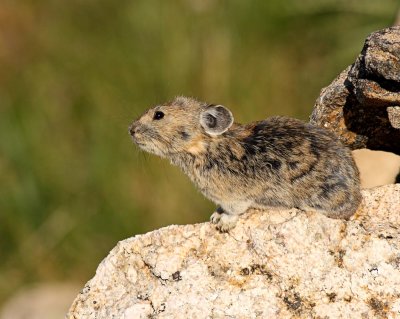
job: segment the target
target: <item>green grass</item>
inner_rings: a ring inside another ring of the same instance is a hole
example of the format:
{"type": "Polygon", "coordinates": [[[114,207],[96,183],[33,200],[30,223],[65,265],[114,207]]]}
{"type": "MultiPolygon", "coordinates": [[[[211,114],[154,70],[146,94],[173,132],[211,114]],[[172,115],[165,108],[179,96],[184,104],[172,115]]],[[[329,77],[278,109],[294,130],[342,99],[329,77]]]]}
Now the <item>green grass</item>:
{"type": "Polygon", "coordinates": [[[290,115],[306,120],[321,89],[355,59],[368,33],[392,25],[397,9],[397,1],[331,1],[242,1],[192,0],[170,1],[153,0],[127,1],[45,1],[6,2],[0,6],[0,28],[0,302],[24,284],[45,280],[62,280],[85,281],[93,275],[97,265],[118,240],[170,224],[191,223],[207,220],[213,208],[212,204],[202,197],[181,172],[164,161],[137,151],[127,133],[129,123],[151,105],[171,99],[174,95],[189,95],[230,106],[239,122],[255,120],[274,114],[290,115]]]}

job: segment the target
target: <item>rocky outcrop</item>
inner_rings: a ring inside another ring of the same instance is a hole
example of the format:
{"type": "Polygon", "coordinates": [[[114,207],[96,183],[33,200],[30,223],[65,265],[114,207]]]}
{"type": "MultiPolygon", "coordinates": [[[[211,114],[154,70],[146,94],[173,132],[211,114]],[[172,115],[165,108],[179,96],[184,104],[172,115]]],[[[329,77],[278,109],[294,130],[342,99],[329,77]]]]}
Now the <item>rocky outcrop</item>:
{"type": "Polygon", "coordinates": [[[222,318],[400,318],[400,185],[389,185],[363,191],[364,201],[359,213],[348,222],[331,219],[317,213],[306,213],[295,210],[287,211],[255,211],[247,213],[230,233],[220,234],[211,223],[168,227],[121,241],[98,267],[95,277],[87,283],[70,308],[67,318],[222,318]]]}
{"type": "MultiPolygon", "coordinates": [[[[272,211],[252,211],[244,215],[230,233],[220,233],[209,223],[181,226],[171,226],[122,241],[116,246],[99,266],[94,278],[88,282],[73,303],[67,315],[67,319],[94,318],[120,318],[124,319],[143,318],[393,318],[400,318],[400,183],[362,191],[364,199],[359,212],[348,221],[330,219],[321,214],[294,210],[272,211]]],[[[310,122],[331,129],[352,149],[366,148],[400,153],[400,26],[373,33],[369,36],[356,62],[341,73],[328,87],[323,89],[315,105],[310,122]]]]}
{"type": "Polygon", "coordinates": [[[362,50],[355,63],[342,72],[329,86],[323,89],[315,104],[313,112],[310,118],[310,123],[322,126],[335,132],[342,140],[346,144],[353,149],[365,148],[392,152],[400,155],[400,27],[397,26],[373,33],[368,37],[362,50]]]}

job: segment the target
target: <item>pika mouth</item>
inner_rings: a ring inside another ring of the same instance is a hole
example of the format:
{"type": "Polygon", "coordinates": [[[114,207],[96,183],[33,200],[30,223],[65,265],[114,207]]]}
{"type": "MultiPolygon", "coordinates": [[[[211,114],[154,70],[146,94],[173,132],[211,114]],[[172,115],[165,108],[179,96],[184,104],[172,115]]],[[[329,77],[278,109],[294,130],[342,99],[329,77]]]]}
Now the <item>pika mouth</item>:
{"type": "Polygon", "coordinates": [[[140,148],[146,150],[150,147],[148,139],[147,141],[140,140],[142,139],[139,138],[141,137],[136,134],[132,136],[131,137],[131,138],[134,144],[140,148]]]}
{"type": "Polygon", "coordinates": [[[137,136],[132,136],[131,138],[134,143],[135,144],[140,147],[144,146],[147,144],[143,142],[142,142],[139,140],[138,140],[137,136]]]}
{"type": "Polygon", "coordinates": [[[147,144],[140,142],[137,141],[133,139],[134,143],[138,146],[141,147],[145,147],[147,144]]]}

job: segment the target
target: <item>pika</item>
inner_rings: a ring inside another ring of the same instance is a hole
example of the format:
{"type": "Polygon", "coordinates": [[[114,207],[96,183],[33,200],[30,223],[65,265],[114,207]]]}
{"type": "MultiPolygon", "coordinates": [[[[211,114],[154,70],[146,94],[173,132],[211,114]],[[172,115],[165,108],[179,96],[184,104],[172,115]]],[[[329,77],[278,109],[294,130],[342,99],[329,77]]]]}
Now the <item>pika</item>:
{"type": "Polygon", "coordinates": [[[210,219],[220,231],[226,232],[235,227],[238,217],[250,208],[294,208],[317,211],[331,218],[347,219],[355,213],[361,201],[359,173],[349,149],[342,145],[336,136],[326,130],[292,118],[278,116],[270,117],[264,120],[242,125],[234,122],[233,114],[229,109],[221,105],[208,104],[189,97],[177,97],[173,101],[151,108],[130,126],[129,131],[133,140],[141,149],[170,160],[172,164],[181,168],[197,186],[204,195],[218,205],[210,219]]]}

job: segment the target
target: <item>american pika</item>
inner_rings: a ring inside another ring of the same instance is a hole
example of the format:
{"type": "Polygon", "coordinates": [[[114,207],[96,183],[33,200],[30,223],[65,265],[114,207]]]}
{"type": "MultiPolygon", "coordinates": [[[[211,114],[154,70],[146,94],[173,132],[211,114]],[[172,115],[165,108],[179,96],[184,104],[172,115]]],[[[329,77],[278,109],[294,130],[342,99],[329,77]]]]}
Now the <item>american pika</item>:
{"type": "Polygon", "coordinates": [[[240,215],[250,208],[295,208],[318,211],[329,217],[347,219],[355,213],[361,201],[359,174],[351,153],[334,135],[326,130],[292,118],[276,116],[260,121],[242,125],[234,122],[232,111],[221,105],[209,104],[185,97],[177,97],[171,102],[156,106],[148,110],[130,126],[129,131],[134,141],[141,149],[168,159],[173,164],[181,168],[198,187],[203,194],[218,205],[210,219],[220,231],[227,231],[234,227],[240,215]]]}

